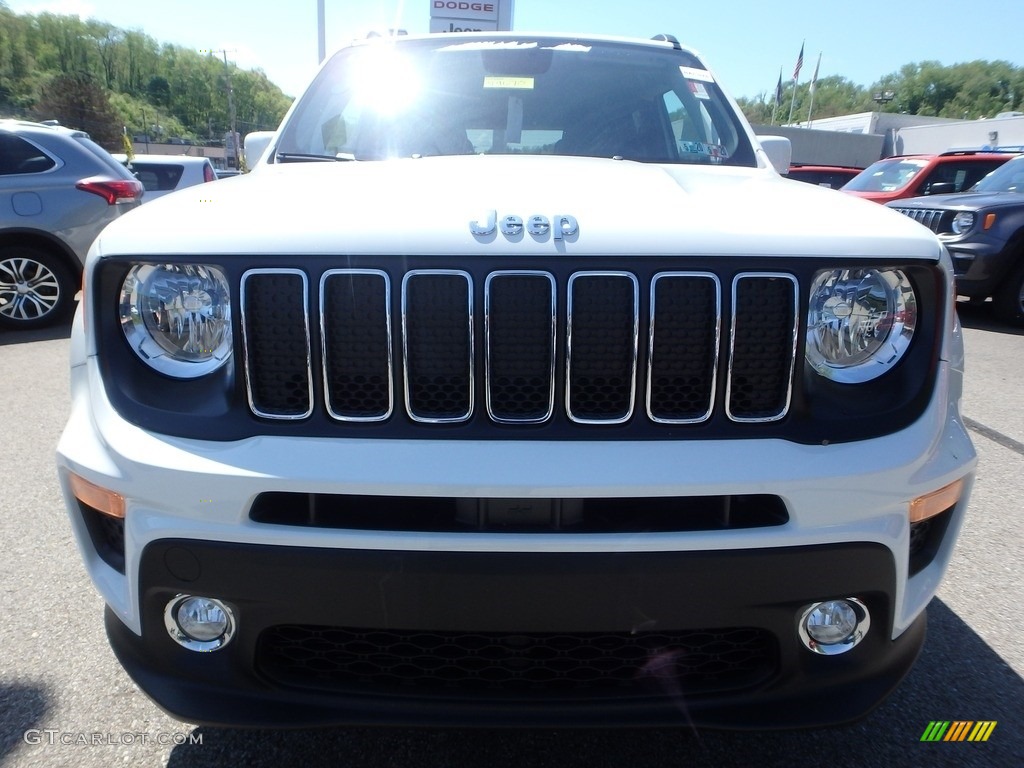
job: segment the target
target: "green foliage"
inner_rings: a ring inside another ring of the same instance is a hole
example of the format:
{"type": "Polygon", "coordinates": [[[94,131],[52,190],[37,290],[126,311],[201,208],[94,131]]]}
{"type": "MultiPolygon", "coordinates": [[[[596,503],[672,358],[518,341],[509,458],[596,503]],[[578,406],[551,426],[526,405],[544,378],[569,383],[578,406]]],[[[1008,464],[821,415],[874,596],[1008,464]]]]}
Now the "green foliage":
{"type": "Polygon", "coordinates": [[[97,139],[114,131],[119,138],[124,125],[132,135],[148,134],[154,139],[175,136],[197,140],[220,140],[229,132],[228,79],[234,92],[237,130],[241,133],[275,128],[292,101],[259,70],[243,71],[208,52],[202,53],[177,46],[162,44],[138,30],[125,31],[105,22],[51,14],[14,14],[0,1],[0,115],[36,118],[46,113],[72,127],[85,129],[97,139]],[[80,103],[74,104],[65,85],[69,82],[84,83],[80,103]],[[89,118],[92,129],[73,121],[89,118]],[[60,85],[60,100],[55,100],[54,84],[60,85]]]}
{"type": "MultiPolygon", "coordinates": [[[[944,66],[934,61],[903,65],[899,72],[884,76],[869,88],[856,85],[842,77],[832,76],[818,79],[813,97],[812,120],[859,112],[876,111],[965,119],[992,117],[1001,112],[1024,110],[1024,69],[1003,61],[976,61],[944,66]],[[894,99],[888,102],[875,102],[874,95],[891,90],[894,99]]],[[[791,109],[793,122],[806,122],[811,105],[810,83],[798,83],[794,100],[794,87],[792,81],[784,83],[781,102],[775,110],[774,93],[762,93],[756,98],[738,99],[739,104],[750,121],[770,125],[774,111],[776,124],[788,123],[791,109]]]]}

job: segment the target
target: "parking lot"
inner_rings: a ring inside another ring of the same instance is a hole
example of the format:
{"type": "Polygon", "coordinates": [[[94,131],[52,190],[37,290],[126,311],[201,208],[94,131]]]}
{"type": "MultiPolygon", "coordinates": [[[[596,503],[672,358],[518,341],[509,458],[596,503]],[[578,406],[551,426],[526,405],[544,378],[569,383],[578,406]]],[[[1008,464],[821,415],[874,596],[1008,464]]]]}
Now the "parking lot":
{"type": "Polygon", "coordinates": [[[901,687],[867,719],[848,727],[826,731],[771,733],[693,732],[682,711],[678,730],[479,730],[339,729],[316,731],[244,731],[193,726],[172,721],[140,694],[112,657],[102,627],[102,603],[89,582],[70,534],[54,468],[54,450],[69,409],[67,361],[69,328],[0,336],[0,393],[6,414],[0,447],[0,543],[0,766],[96,766],[129,765],[209,766],[487,766],[751,766],[1005,766],[1019,764],[1024,753],[1024,649],[1018,612],[1024,604],[1022,509],[1024,505],[1024,332],[994,323],[984,308],[961,306],[968,357],[963,414],[981,459],[970,512],[946,581],[929,610],[929,633],[923,654],[901,687]],[[926,726],[934,720],[998,722],[987,743],[921,743],[926,726]]]}

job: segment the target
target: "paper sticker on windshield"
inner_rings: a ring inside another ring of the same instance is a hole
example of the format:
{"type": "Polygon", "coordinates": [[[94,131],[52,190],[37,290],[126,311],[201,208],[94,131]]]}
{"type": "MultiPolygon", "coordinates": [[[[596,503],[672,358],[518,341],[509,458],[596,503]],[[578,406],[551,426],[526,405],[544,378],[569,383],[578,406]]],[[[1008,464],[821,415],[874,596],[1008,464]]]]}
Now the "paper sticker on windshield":
{"type": "Polygon", "coordinates": [[[530,90],[534,88],[534,77],[498,76],[485,76],[483,86],[485,88],[520,89],[530,90]]]}
{"type": "Polygon", "coordinates": [[[720,145],[713,145],[701,142],[687,141],[678,141],[678,148],[681,153],[685,154],[701,156],[707,158],[706,162],[713,164],[719,164],[728,159],[728,153],[724,146],[720,145]]]}
{"type": "Polygon", "coordinates": [[[688,85],[691,92],[696,98],[707,100],[711,98],[706,88],[703,83],[692,81],[688,81],[688,85]]]}
{"type": "Polygon", "coordinates": [[[681,73],[686,79],[712,83],[714,82],[712,75],[706,70],[699,69],[683,66],[679,67],[681,73]]]}

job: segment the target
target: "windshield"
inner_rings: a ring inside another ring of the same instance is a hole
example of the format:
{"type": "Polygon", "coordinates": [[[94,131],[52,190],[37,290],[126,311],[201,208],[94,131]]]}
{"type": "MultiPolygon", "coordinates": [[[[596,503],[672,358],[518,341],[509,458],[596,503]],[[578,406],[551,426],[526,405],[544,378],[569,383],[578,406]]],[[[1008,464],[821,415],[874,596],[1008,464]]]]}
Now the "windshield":
{"type": "Polygon", "coordinates": [[[867,168],[845,185],[842,189],[847,190],[869,192],[890,192],[902,189],[929,163],[924,159],[902,158],[880,160],[867,168]]]}
{"type": "Polygon", "coordinates": [[[1024,156],[1019,156],[1002,165],[979,181],[970,191],[983,193],[1016,192],[1024,192],[1024,156]]]}
{"type": "Polygon", "coordinates": [[[275,162],[298,160],[379,160],[388,158],[470,154],[549,154],[615,157],[650,162],[755,165],[754,154],[741,123],[710,74],[693,55],[676,50],[625,44],[547,40],[453,40],[440,35],[429,40],[379,41],[342,50],[324,67],[283,128],[275,162]]]}

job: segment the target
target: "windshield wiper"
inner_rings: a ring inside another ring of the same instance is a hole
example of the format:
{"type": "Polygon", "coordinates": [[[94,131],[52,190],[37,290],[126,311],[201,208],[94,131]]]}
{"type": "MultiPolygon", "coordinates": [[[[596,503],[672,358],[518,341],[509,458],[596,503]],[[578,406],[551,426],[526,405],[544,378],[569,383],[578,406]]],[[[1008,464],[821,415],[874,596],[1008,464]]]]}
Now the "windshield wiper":
{"type": "Polygon", "coordinates": [[[285,152],[277,152],[275,156],[279,162],[327,162],[356,161],[355,155],[348,153],[338,153],[335,155],[323,155],[285,152]]]}

